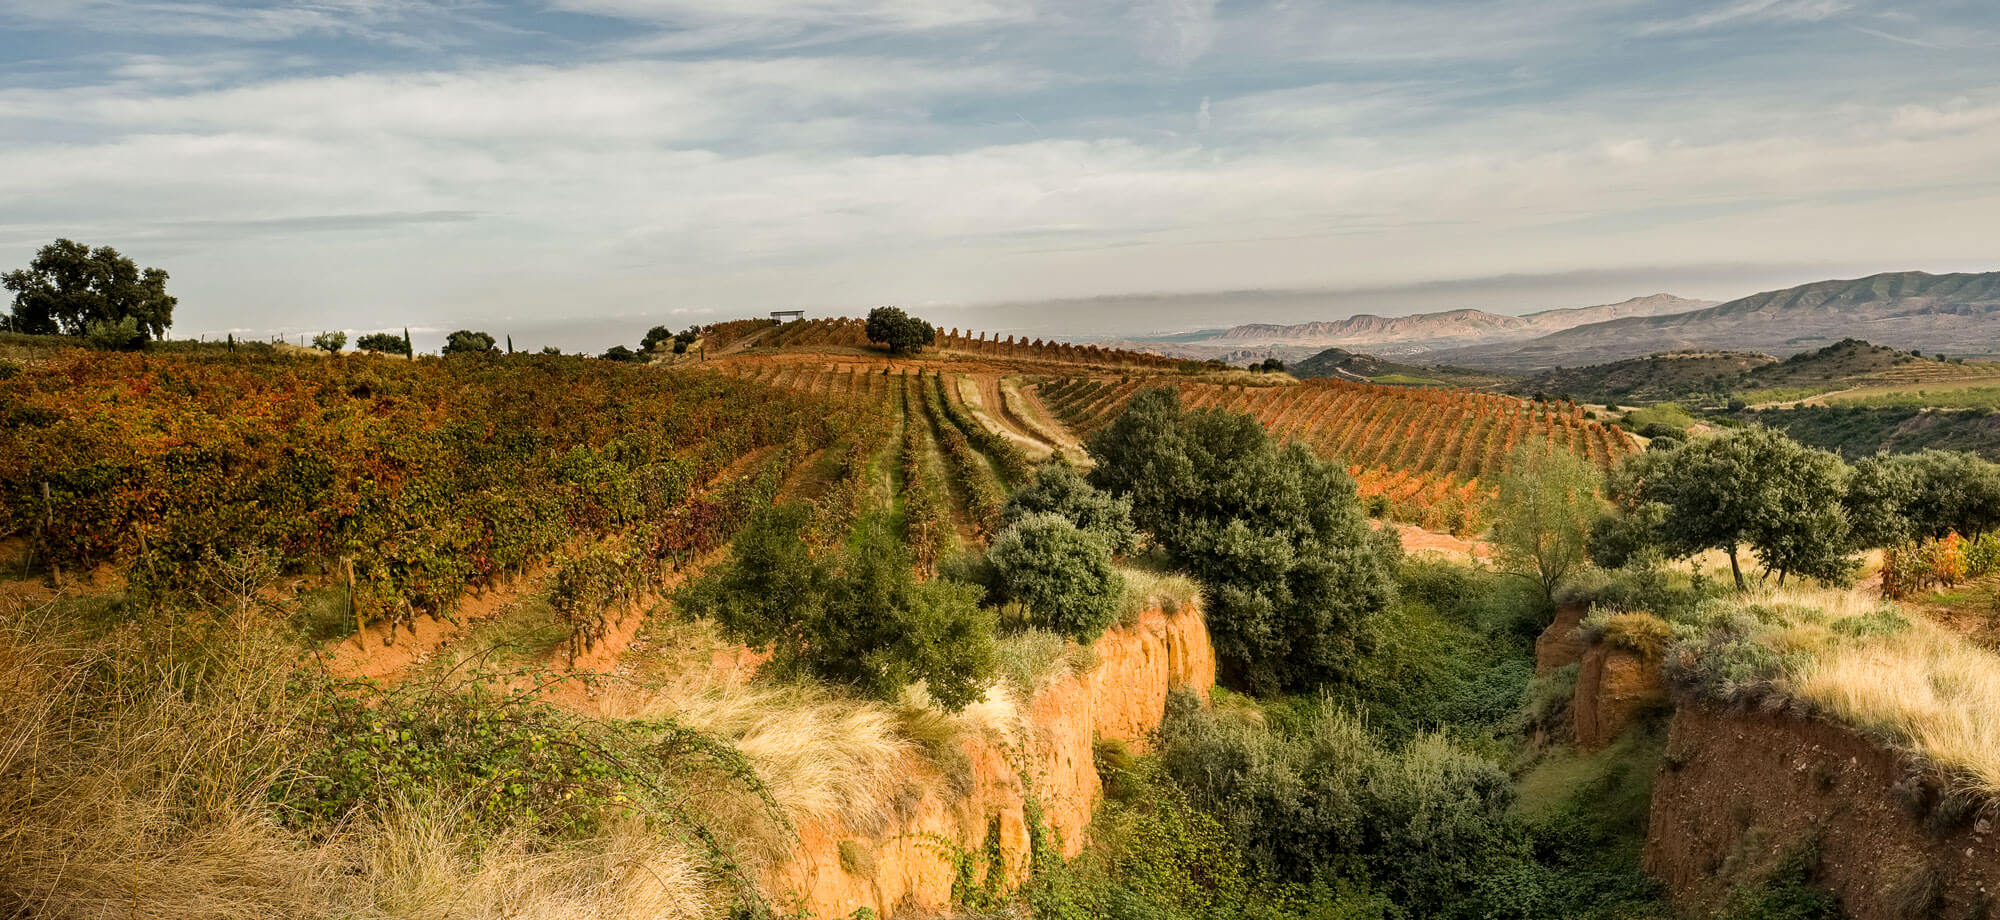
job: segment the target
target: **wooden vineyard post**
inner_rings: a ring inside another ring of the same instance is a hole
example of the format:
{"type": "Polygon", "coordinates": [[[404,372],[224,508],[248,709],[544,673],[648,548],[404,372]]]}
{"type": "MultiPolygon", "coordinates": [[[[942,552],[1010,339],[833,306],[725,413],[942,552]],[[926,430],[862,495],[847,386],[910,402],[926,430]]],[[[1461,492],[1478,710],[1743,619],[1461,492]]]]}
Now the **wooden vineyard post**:
{"type": "MultiPolygon", "coordinates": [[[[41,539],[42,544],[48,543],[48,534],[53,528],[53,504],[51,490],[48,483],[45,479],[40,485],[40,489],[45,508],[41,539]]],[[[52,557],[49,562],[50,575],[52,583],[60,584],[60,569],[52,557]]]]}
{"type": "Polygon", "coordinates": [[[352,557],[343,557],[342,561],[347,611],[347,615],[355,622],[357,646],[365,648],[364,624],[356,601],[352,557]]]}

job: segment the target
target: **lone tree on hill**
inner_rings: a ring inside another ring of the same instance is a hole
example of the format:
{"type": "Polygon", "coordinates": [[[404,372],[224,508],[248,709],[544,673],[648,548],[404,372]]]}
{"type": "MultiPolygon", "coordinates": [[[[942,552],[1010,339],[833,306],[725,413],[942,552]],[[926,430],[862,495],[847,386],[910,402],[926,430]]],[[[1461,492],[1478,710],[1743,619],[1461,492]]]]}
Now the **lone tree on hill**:
{"type": "Polygon", "coordinates": [[[348,338],[345,332],[339,331],[318,333],[312,340],[312,347],[337,355],[345,346],[348,338]]]}
{"type": "Polygon", "coordinates": [[[870,341],[885,345],[893,353],[919,350],[934,343],[936,338],[936,328],[927,322],[909,315],[899,308],[886,306],[872,309],[865,325],[865,334],[870,341]]]}
{"type": "MultiPolygon", "coordinates": [[[[1727,553],[1737,589],[1747,588],[1738,551],[1753,548],[1768,574],[1777,574],[1780,585],[1790,573],[1835,581],[1848,577],[1853,571],[1851,525],[1844,505],[1850,473],[1837,456],[1808,448],[1771,429],[1750,428],[1725,436],[1698,440],[1666,451],[1651,451],[1628,458],[1620,467],[1609,490],[1622,515],[1604,523],[1593,537],[1594,547],[1655,545],[1670,558],[1684,558],[1712,548],[1727,553]]],[[[1618,560],[1599,558],[1600,563],[1616,564],[1618,560]]]]}
{"type": "Polygon", "coordinates": [[[400,335],[385,333],[373,333],[361,336],[357,339],[356,346],[359,350],[383,354],[398,354],[410,357],[407,340],[400,335]]]}
{"type": "Polygon", "coordinates": [[[449,335],[441,353],[447,356],[469,354],[487,354],[497,352],[497,343],[491,335],[482,331],[458,330],[449,335]]]}
{"type": "Polygon", "coordinates": [[[28,334],[84,336],[98,325],[106,336],[129,320],[140,340],[162,338],[170,325],[177,300],[164,291],[168,273],[159,268],[140,269],[133,261],[109,246],[94,249],[67,239],[59,239],[40,249],[28,268],[10,272],[0,279],[0,285],[15,293],[12,310],[0,328],[28,334]]]}

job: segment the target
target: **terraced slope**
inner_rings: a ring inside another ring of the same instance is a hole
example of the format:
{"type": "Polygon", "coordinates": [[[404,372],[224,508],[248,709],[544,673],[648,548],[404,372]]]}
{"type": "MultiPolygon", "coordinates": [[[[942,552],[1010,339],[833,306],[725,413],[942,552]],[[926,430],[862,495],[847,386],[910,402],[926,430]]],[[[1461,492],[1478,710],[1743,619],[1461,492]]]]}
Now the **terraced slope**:
{"type": "MultiPolygon", "coordinates": [[[[1185,405],[1251,414],[1274,435],[1306,444],[1320,454],[1346,463],[1368,499],[1380,499],[1377,510],[1424,527],[1465,532],[1474,528],[1490,491],[1487,484],[1521,444],[1544,443],[1576,453],[1605,468],[1635,448],[1622,433],[1584,417],[1573,405],[1533,402],[1485,393],[1381,386],[1330,380],[1314,380],[1292,385],[1245,386],[1179,383],[1185,405]]],[[[1079,377],[1053,378],[1038,385],[1039,393],[1066,425],[1085,436],[1111,422],[1135,394],[1160,383],[1148,378],[1079,377]]]]}

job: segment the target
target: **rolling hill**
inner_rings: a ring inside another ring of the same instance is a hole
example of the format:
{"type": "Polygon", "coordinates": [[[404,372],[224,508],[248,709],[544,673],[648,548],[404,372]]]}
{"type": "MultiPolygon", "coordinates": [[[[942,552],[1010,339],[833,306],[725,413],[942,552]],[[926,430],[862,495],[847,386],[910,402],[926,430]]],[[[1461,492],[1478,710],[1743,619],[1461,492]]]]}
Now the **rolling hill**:
{"type": "Polygon", "coordinates": [[[1378,357],[1337,348],[1331,348],[1305,359],[1290,364],[1287,369],[1295,378],[1335,378],[1358,382],[1372,382],[1393,385],[1424,385],[1470,387],[1482,387],[1504,382],[1507,378],[1502,375],[1453,367],[1401,363],[1378,357]]]}
{"type": "Polygon", "coordinates": [[[1617,361],[1672,350],[1752,350],[1787,356],[1850,338],[1863,338],[1898,348],[1966,355],[2000,354],[2000,272],[1933,275],[1922,272],[1899,272],[1848,280],[1825,281],[1761,293],[1697,311],[1655,316],[1635,316],[1576,326],[1529,341],[1469,345],[1437,353],[1432,358],[1442,363],[1523,371],[1617,361]]]}
{"type": "Polygon", "coordinates": [[[1362,314],[1328,322],[1302,322],[1285,326],[1256,322],[1226,329],[1208,343],[1231,342],[1238,344],[1311,344],[1315,346],[1377,346],[1371,350],[1403,355],[1456,342],[1496,342],[1541,336],[1576,326],[1635,316],[1659,316],[1714,306],[1713,300],[1688,300],[1667,294],[1654,294],[1612,304],[1536,312],[1522,316],[1506,316],[1482,310],[1449,310],[1409,316],[1378,316],[1362,314]]]}

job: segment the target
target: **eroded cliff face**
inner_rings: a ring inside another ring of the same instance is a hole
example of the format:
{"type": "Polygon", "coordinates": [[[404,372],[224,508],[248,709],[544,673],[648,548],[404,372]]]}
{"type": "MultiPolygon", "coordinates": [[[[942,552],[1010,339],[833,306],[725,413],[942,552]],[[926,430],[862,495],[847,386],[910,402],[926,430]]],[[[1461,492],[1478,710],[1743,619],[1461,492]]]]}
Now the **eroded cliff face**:
{"type": "Polygon", "coordinates": [[[1651,713],[1668,706],[1668,695],[1659,660],[1601,642],[1589,645],[1582,655],[1571,708],[1576,745],[1584,751],[1593,751],[1608,745],[1651,713]]]}
{"type": "Polygon", "coordinates": [[[1015,730],[958,739],[967,761],[955,776],[924,776],[911,787],[918,797],[890,827],[869,831],[828,820],[798,827],[799,842],[790,859],[765,874],[764,889],[776,903],[804,908],[821,918],[844,917],[864,906],[886,917],[901,907],[935,911],[949,905],[960,853],[985,853],[995,842],[1007,887],[1020,881],[1030,855],[1030,810],[1039,808],[1039,825],[1055,837],[1065,857],[1080,852],[1093,811],[1103,796],[1091,751],[1096,738],[1115,739],[1141,749],[1163,716],[1169,691],[1185,686],[1205,695],[1214,683],[1215,657],[1199,611],[1188,609],[1174,615],[1149,610],[1133,626],[1114,628],[1096,642],[1094,667],[1044,685],[1023,707],[1025,719],[1015,730]]]}
{"type": "Polygon", "coordinates": [[[1790,852],[1809,846],[1817,852],[1820,879],[1854,920],[1986,916],[2000,897],[2000,833],[1993,818],[1969,801],[1947,797],[1906,759],[1839,724],[1795,715],[1688,705],[1676,710],[1665,759],[1653,796],[1643,867],[1692,907],[1710,907],[1722,898],[1730,883],[1752,880],[1790,852]]]}

